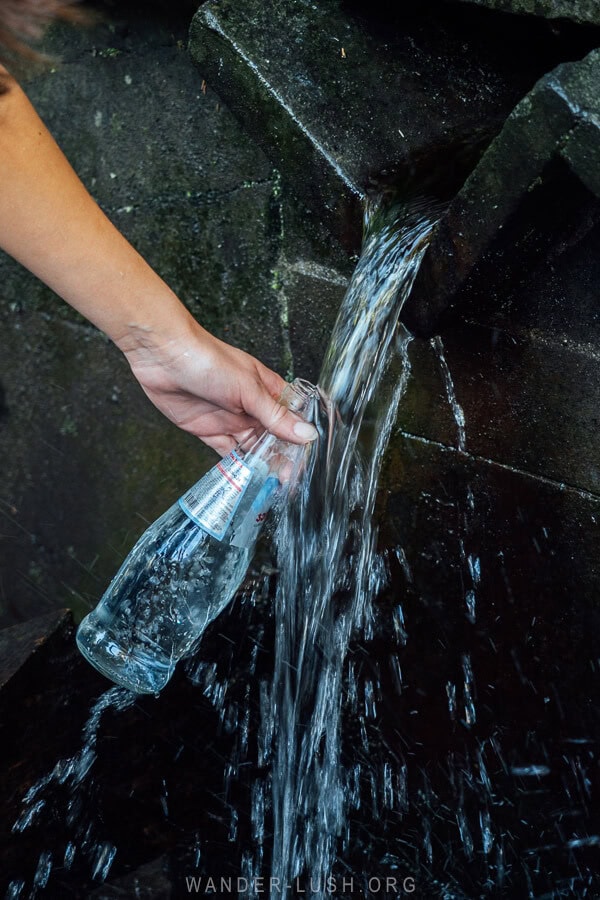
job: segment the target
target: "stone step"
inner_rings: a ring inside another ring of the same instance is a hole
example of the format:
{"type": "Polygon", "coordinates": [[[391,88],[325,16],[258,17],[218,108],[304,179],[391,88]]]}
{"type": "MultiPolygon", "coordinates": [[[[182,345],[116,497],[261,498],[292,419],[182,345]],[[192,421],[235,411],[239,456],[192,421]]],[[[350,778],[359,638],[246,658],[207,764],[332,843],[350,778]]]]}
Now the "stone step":
{"type": "MultiPolygon", "coordinates": [[[[477,275],[477,267],[494,242],[508,246],[505,228],[510,219],[518,215],[525,224],[535,225],[536,235],[544,231],[544,222],[534,222],[531,209],[524,215],[524,198],[550,178],[556,179],[557,161],[562,161],[591,197],[600,197],[600,50],[594,50],[582,60],[561,65],[543,77],[515,108],[441,219],[425,257],[410,298],[403,311],[403,319],[412,332],[429,335],[454,306],[460,306],[460,290],[469,277],[477,275]]],[[[556,190],[565,217],[568,204],[567,192],[564,187],[556,190]]],[[[586,204],[582,200],[574,211],[575,219],[586,204]]],[[[522,263],[515,252],[513,269],[522,263]]],[[[596,215],[600,220],[600,202],[597,206],[596,215]]]]}
{"type": "Polygon", "coordinates": [[[440,6],[396,14],[379,10],[372,20],[337,0],[309,3],[304,0],[251,0],[242,4],[230,0],[210,0],[201,6],[192,23],[189,46],[200,72],[273,159],[307,215],[323,223],[347,249],[357,250],[361,220],[360,203],[369,192],[383,185],[429,185],[435,180],[438,188],[451,193],[460,185],[484,146],[497,131],[512,108],[546,69],[545,54],[511,53],[509,33],[498,35],[496,21],[483,27],[478,10],[440,6]]]}

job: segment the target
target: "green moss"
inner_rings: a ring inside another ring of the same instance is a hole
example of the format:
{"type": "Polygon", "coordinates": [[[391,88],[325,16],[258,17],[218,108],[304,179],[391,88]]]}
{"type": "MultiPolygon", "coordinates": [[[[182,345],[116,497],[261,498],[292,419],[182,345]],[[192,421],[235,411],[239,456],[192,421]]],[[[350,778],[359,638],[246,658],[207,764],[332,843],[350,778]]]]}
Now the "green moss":
{"type": "Polygon", "coordinates": [[[66,415],[62,423],[59,428],[59,431],[62,436],[71,436],[76,437],[78,433],[77,425],[75,421],[70,415],[66,415]]]}

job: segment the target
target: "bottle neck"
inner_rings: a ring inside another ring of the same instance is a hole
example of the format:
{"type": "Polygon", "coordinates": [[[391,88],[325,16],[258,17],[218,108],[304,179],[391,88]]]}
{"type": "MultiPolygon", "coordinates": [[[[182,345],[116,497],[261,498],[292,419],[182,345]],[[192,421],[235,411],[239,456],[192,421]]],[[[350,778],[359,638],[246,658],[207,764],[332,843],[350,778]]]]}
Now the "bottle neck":
{"type": "MultiPolygon", "coordinates": [[[[286,385],[279,399],[279,403],[295,413],[306,421],[314,419],[316,402],[318,397],[318,390],[316,386],[305,380],[299,378],[286,385]]],[[[236,453],[243,459],[249,454],[254,454],[267,443],[285,443],[266,430],[261,432],[255,430],[242,442],[236,448],[236,453]]]]}

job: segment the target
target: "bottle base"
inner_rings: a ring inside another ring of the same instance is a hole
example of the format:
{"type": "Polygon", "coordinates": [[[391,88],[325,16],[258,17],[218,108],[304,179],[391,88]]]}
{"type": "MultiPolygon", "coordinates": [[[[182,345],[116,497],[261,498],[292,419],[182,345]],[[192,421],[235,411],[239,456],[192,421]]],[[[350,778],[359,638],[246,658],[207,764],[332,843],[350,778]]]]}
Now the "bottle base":
{"type": "Polygon", "coordinates": [[[160,664],[155,657],[123,649],[105,633],[101,641],[90,646],[79,629],[76,640],[79,650],[88,662],[111,681],[138,694],[158,694],[167,683],[173,671],[173,666],[160,664]]]}

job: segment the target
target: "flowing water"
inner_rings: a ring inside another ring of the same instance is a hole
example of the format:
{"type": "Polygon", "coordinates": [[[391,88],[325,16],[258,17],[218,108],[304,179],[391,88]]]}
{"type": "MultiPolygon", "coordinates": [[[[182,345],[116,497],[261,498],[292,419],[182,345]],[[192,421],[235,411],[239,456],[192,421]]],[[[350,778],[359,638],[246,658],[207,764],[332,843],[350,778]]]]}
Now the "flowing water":
{"type": "MultiPolygon", "coordinates": [[[[275,668],[263,732],[275,736],[272,763],[273,846],[272,877],[276,886],[273,896],[300,877],[308,878],[308,894],[324,897],[344,833],[353,796],[357,797],[357,769],[346,770],[342,761],[343,699],[345,680],[353,676],[346,664],[351,641],[358,631],[369,635],[372,615],[371,602],[385,576],[375,548],[376,536],[372,523],[380,467],[410,371],[407,336],[397,335],[399,313],[409,292],[436,219],[436,211],[422,203],[385,212],[375,208],[367,216],[365,245],[335,326],[319,382],[327,408],[320,423],[320,448],[313,455],[295,502],[286,508],[277,532],[279,575],[276,600],[276,649],[275,668]],[[359,438],[367,410],[374,412],[366,447],[359,452],[359,438]],[[384,375],[392,358],[401,356],[400,372],[382,387],[384,375]]],[[[396,803],[398,787],[390,770],[383,773],[383,793],[389,805],[396,803]]],[[[365,685],[365,715],[376,717],[376,685],[372,680],[365,685]]]]}

